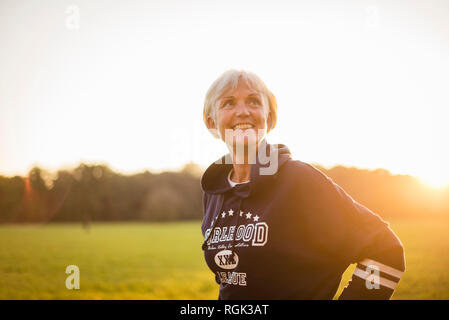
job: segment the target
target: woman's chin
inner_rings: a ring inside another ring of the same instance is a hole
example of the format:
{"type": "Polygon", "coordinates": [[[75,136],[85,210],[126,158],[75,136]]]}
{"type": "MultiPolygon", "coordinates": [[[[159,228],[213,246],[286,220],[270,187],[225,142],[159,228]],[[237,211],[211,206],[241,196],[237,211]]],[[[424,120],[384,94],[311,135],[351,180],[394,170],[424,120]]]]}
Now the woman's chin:
{"type": "Polygon", "coordinates": [[[228,147],[232,149],[237,147],[238,148],[245,148],[256,147],[264,137],[264,132],[261,130],[257,132],[253,129],[248,129],[243,131],[241,130],[235,130],[225,135],[225,142],[228,146],[228,147]]]}
{"type": "Polygon", "coordinates": [[[258,140],[257,135],[253,134],[249,135],[238,135],[233,137],[232,145],[238,147],[245,147],[245,148],[253,146],[257,146],[258,142],[258,140]]]}

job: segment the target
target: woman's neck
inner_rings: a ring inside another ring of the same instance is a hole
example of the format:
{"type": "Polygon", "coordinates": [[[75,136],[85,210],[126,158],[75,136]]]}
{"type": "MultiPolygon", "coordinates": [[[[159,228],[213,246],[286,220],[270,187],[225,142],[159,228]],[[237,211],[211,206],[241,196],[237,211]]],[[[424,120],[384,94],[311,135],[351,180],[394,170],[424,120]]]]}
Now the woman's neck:
{"type": "Polygon", "coordinates": [[[246,146],[240,149],[235,146],[229,147],[229,149],[232,155],[233,167],[230,177],[231,181],[239,183],[249,181],[250,179],[251,166],[255,162],[257,155],[258,146],[256,145],[250,146],[246,146]]]}
{"type": "Polygon", "coordinates": [[[248,181],[250,180],[251,164],[233,164],[233,168],[230,177],[231,181],[239,183],[248,181]]]}

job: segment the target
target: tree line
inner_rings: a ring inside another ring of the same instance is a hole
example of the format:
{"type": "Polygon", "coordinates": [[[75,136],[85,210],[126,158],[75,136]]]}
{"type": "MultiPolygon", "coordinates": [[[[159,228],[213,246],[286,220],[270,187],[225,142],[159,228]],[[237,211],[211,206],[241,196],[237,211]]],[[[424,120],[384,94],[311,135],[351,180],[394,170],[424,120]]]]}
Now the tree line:
{"type": "MultiPolygon", "coordinates": [[[[193,220],[202,218],[202,192],[200,186],[201,169],[195,163],[189,163],[180,172],[165,172],[157,174],[146,171],[138,174],[124,175],[113,171],[106,165],[88,165],[83,163],[73,170],[58,170],[54,176],[39,167],[33,167],[25,177],[18,176],[8,177],[0,176],[0,223],[82,222],[87,223],[95,221],[160,221],[193,220]]],[[[349,193],[353,198],[385,218],[398,217],[449,215],[449,189],[434,190],[424,185],[416,178],[405,175],[393,175],[385,170],[365,170],[340,166],[329,169],[315,165],[349,193]]]]}

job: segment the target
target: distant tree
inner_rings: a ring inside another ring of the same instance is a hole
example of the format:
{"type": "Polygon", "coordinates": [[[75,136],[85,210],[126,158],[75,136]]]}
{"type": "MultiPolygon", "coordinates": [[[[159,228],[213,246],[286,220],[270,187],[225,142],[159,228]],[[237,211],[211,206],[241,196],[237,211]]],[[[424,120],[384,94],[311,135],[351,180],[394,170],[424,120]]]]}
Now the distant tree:
{"type": "Polygon", "coordinates": [[[185,165],[181,171],[183,173],[189,174],[194,177],[197,178],[201,177],[201,176],[203,173],[203,169],[197,164],[193,162],[190,162],[186,164],[185,165]]]}
{"type": "Polygon", "coordinates": [[[21,177],[17,176],[10,178],[0,176],[0,223],[9,223],[18,221],[18,216],[24,193],[25,187],[25,180],[21,177]]]}
{"type": "MultiPolygon", "coordinates": [[[[105,165],[90,165],[82,163],[72,170],[60,170],[50,180],[51,174],[38,167],[33,167],[25,178],[17,176],[10,178],[0,176],[0,223],[32,223],[73,221],[82,222],[87,225],[92,221],[133,221],[137,220],[156,221],[202,219],[202,193],[200,185],[201,169],[196,163],[187,163],[180,172],[165,172],[158,174],[153,174],[147,171],[132,175],[125,175],[114,172],[105,165]]],[[[344,189],[356,200],[385,218],[400,217],[445,215],[449,217],[449,189],[435,191],[422,184],[418,179],[405,175],[393,175],[384,169],[370,170],[338,166],[328,169],[318,165],[314,165],[344,189]]]]}
{"type": "Polygon", "coordinates": [[[13,222],[44,222],[48,221],[49,195],[47,187],[43,178],[42,179],[43,170],[38,167],[34,167],[29,171],[28,175],[24,180],[25,184],[24,187],[24,191],[22,196],[22,200],[18,209],[18,213],[13,222]]]}
{"type": "Polygon", "coordinates": [[[181,218],[182,208],[183,203],[181,195],[175,190],[171,187],[166,185],[163,185],[156,188],[149,192],[143,202],[140,217],[143,220],[165,221],[176,220],[181,218]]]}

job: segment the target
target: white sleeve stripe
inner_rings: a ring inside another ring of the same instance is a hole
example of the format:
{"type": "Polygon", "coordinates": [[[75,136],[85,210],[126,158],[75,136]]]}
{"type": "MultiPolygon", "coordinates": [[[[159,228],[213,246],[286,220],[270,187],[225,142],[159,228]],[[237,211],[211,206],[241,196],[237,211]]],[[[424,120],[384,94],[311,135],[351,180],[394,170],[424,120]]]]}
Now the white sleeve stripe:
{"type": "Polygon", "coordinates": [[[365,266],[369,267],[371,265],[373,265],[379,268],[381,270],[380,271],[393,276],[400,279],[402,276],[403,272],[392,267],[388,266],[376,261],[370,259],[366,259],[358,263],[365,265],[365,266]]]}
{"type": "MultiPolygon", "coordinates": [[[[387,287],[393,290],[394,290],[397,284],[396,282],[383,278],[379,276],[379,284],[385,287],[387,287]]],[[[359,277],[365,280],[370,276],[373,274],[364,271],[358,268],[356,268],[354,272],[354,275],[359,277]]],[[[371,280],[372,279],[368,280],[371,281],[371,280]]]]}

